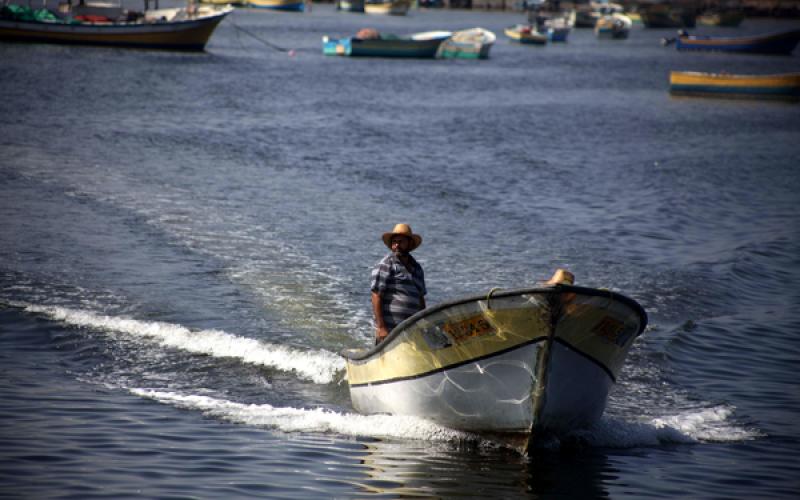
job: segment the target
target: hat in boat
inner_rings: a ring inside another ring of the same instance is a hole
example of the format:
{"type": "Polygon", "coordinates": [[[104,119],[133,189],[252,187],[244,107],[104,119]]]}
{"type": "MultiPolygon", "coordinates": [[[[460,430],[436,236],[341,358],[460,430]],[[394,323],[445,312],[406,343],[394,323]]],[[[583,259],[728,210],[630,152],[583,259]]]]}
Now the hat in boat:
{"type": "Polygon", "coordinates": [[[382,237],[384,244],[391,249],[391,238],[396,235],[399,235],[408,237],[413,241],[409,250],[410,252],[420,246],[422,242],[422,238],[419,234],[414,234],[411,228],[408,224],[400,223],[395,225],[394,229],[390,232],[384,233],[382,237]]]}

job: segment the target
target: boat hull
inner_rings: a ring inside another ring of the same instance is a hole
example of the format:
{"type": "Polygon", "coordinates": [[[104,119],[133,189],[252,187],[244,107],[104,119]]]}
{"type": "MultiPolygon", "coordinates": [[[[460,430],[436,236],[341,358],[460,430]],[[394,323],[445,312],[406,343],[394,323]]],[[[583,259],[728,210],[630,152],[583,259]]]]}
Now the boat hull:
{"type": "Polygon", "coordinates": [[[526,30],[523,25],[520,25],[507,28],[504,31],[507,37],[513,41],[524,44],[541,45],[545,45],[548,40],[548,35],[545,33],[540,33],[534,29],[526,30]]]}
{"type": "Polygon", "coordinates": [[[494,33],[480,28],[475,28],[454,33],[451,37],[443,41],[437,50],[436,57],[440,59],[488,59],[491,48],[496,40],[494,33]]]}
{"type": "Polygon", "coordinates": [[[0,20],[0,40],[24,42],[95,45],[195,51],[202,51],[218,23],[233,9],[221,9],[217,14],[181,21],[145,23],[71,24],[0,20]]]}
{"type": "Polygon", "coordinates": [[[305,10],[305,2],[296,0],[247,0],[248,7],[293,12],[301,12],[305,10]]]}
{"type": "Polygon", "coordinates": [[[323,54],[328,55],[335,55],[361,57],[415,58],[434,58],[442,42],[451,36],[450,32],[439,32],[431,37],[417,39],[409,37],[397,37],[374,39],[344,38],[338,39],[323,36],[323,54]]]}
{"type": "Polygon", "coordinates": [[[718,51],[778,55],[791,55],[800,40],[800,30],[759,36],[741,37],[704,37],[688,35],[680,35],[676,40],[676,49],[683,50],[718,51]]]}
{"type": "Polygon", "coordinates": [[[695,10],[691,8],[673,8],[665,4],[658,4],[647,7],[640,5],[638,13],[642,22],[646,28],[695,28],[697,16],[695,10]]]}
{"type": "Polygon", "coordinates": [[[350,12],[364,13],[364,0],[337,0],[335,5],[337,10],[341,11],[350,12]]]}
{"type": "Polygon", "coordinates": [[[697,20],[702,26],[738,27],[746,17],[744,11],[725,11],[721,12],[712,12],[706,13],[698,17],[697,20]]]}
{"type": "Polygon", "coordinates": [[[594,29],[595,34],[598,38],[607,39],[627,39],[633,22],[626,16],[618,14],[613,14],[615,15],[604,16],[599,19],[594,29]]]}
{"type": "Polygon", "coordinates": [[[634,301],[609,292],[570,286],[500,292],[488,298],[471,298],[442,305],[419,313],[397,327],[385,342],[367,352],[344,351],[353,406],[358,412],[420,416],[452,428],[476,432],[529,434],[534,431],[565,432],[593,424],[602,416],[609,391],[636,336],[642,332],[647,320],[644,311],[634,301]]]}
{"type": "Polygon", "coordinates": [[[547,33],[547,37],[549,42],[567,42],[568,36],[572,28],[566,27],[562,27],[560,28],[548,28],[547,33]]]}
{"type": "Polygon", "coordinates": [[[766,99],[779,99],[800,100],[800,73],[769,75],[738,75],[672,71],[670,75],[670,93],[677,95],[747,98],[766,99]]]}
{"type": "Polygon", "coordinates": [[[406,15],[410,7],[410,2],[403,0],[396,0],[389,2],[376,2],[378,3],[365,2],[364,7],[364,11],[366,14],[377,15],[395,15],[397,16],[406,15]]]}

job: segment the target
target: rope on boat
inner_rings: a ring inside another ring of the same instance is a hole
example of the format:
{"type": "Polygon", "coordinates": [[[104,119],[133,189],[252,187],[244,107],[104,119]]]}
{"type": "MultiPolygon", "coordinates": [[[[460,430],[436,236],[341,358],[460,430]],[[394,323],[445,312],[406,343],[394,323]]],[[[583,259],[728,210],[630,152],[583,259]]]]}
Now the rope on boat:
{"type": "Polygon", "coordinates": [[[491,310],[491,306],[490,301],[492,296],[494,292],[495,292],[501,289],[497,287],[493,287],[488,293],[486,298],[487,308],[489,310],[491,310]]]}
{"type": "Polygon", "coordinates": [[[231,19],[230,20],[233,27],[242,32],[259,41],[270,48],[282,52],[294,53],[295,51],[291,49],[279,46],[268,41],[262,38],[248,30],[238,25],[231,19]]]}

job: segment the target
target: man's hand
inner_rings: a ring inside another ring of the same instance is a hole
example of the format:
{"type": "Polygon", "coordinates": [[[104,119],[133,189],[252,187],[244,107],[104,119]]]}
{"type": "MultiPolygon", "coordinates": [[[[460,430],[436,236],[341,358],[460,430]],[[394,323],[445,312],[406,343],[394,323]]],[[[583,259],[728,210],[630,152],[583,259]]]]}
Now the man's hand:
{"type": "Polygon", "coordinates": [[[389,333],[386,327],[382,326],[383,327],[377,327],[376,330],[376,337],[377,343],[379,343],[383,341],[387,337],[389,333]]]}

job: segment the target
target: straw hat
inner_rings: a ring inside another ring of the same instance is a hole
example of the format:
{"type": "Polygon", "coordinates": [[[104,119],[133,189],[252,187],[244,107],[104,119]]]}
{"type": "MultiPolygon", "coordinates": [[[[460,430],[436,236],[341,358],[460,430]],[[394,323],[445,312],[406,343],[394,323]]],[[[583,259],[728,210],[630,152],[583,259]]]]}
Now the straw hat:
{"type": "Polygon", "coordinates": [[[384,244],[391,250],[391,238],[396,235],[399,235],[409,237],[412,241],[409,251],[413,250],[420,246],[422,242],[422,238],[419,234],[414,234],[411,228],[408,224],[401,223],[395,225],[394,229],[390,232],[384,233],[382,237],[384,244]]]}

